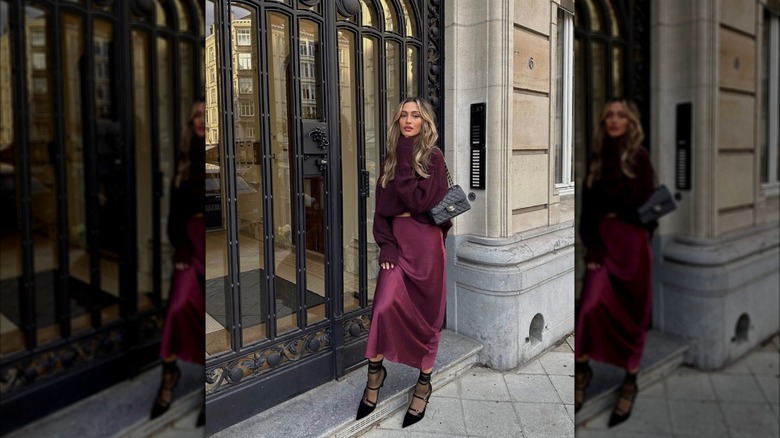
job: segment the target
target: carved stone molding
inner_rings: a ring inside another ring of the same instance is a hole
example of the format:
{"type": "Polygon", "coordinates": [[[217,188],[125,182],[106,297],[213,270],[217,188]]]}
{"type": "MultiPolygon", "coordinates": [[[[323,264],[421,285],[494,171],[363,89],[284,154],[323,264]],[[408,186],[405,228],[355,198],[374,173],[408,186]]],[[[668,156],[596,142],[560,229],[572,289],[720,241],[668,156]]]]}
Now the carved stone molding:
{"type": "Polygon", "coordinates": [[[231,360],[206,371],[206,393],[211,394],[225,389],[240,382],[245,379],[259,376],[280,368],[312,355],[321,350],[329,348],[331,344],[331,334],[329,328],[302,336],[267,348],[250,354],[240,358],[231,360]]]}

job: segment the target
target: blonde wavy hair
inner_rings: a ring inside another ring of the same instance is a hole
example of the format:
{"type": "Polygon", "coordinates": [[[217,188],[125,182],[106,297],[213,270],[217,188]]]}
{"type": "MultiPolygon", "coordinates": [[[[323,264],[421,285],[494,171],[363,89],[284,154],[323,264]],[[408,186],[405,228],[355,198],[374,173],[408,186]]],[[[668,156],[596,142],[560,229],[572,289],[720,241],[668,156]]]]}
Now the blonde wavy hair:
{"type": "Polygon", "coordinates": [[[175,187],[180,187],[182,182],[189,180],[190,176],[191,158],[192,154],[190,150],[193,139],[196,135],[193,121],[200,112],[199,106],[205,103],[205,99],[201,98],[193,103],[188,120],[183,129],[181,135],[180,152],[178,165],[176,174],[174,178],[175,187]]]}
{"type": "Polygon", "coordinates": [[[592,187],[595,182],[601,179],[603,166],[603,145],[607,135],[605,123],[610,107],[614,103],[621,103],[625,109],[626,115],[629,120],[629,124],[620,148],[620,165],[622,173],[629,178],[634,178],[635,176],[633,169],[635,153],[642,147],[642,142],[644,138],[644,133],[641,125],[640,114],[638,107],[633,101],[622,98],[612,98],[605,105],[598,123],[595,130],[593,148],[589,171],[586,181],[588,187],[592,187]]]}
{"type": "Polygon", "coordinates": [[[437,147],[438,134],[435,124],[435,113],[431,104],[426,99],[419,97],[409,97],[400,102],[388,128],[387,147],[384,165],[384,173],[379,182],[383,188],[394,179],[394,173],[397,162],[397,156],[396,149],[401,133],[399,120],[400,120],[403,107],[406,103],[416,103],[423,121],[420,133],[416,136],[412,156],[412,167],[415,173],[425,178],[431,177],[427,171],[433,149],[437,147]]]}

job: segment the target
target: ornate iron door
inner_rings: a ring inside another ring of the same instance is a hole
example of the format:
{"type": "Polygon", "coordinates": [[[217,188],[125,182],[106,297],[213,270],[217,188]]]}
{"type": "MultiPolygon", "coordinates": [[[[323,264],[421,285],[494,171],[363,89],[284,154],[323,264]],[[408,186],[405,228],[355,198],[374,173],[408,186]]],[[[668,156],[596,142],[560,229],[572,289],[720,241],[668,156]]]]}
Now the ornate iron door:
{"type": "MultiPolygon", "coordinates": [[[[340,376],[362,362],[377,270],[377,249],[371,234],[375,183],[381,161],[386,126],[397,104],[405,97],[432,90],[437,108],[439,104],[438,40],[426,49],[436,72],[422,74],[427,38],[421,3],[409,0],[320,1],[316,0],[206,1],[207,208],[211,213],[207,234],[207,433],[214,432],[340,376]]],[[[438,17],[439,3],[427,11],[438,17]]]]}

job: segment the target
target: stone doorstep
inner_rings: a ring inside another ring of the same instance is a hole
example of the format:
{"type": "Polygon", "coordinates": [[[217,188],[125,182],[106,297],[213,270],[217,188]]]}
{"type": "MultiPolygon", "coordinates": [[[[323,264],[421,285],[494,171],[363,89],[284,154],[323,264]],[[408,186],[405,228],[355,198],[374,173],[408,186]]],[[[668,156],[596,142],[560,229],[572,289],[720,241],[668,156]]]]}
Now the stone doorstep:
{"type": "MultiPolygon", "coordinates": [[[[407,366],[384,361],[388,372],[388,379],[395,377],[396,381],[400,380],[404,383],[397,385],[386,384],[380,392],[380,401],[374,412],[357,422],[354,419],[357,403],[345,412],[338,427],[333,430],[327,431],[319,436],[331,438],[348,438],[356,436],[366,431],[381,421],[390,417],[398,411],[407,407],[411,400],[412,394],[419,372],[407,366]]],[[[435,395],[436,390],[455,380],[477,364],[478,354],[483,348],[479,342],[447,330],[443,330],[439,349],[431,381],[435,395]]],[[[361,367],[349,374],[357,374],[361,382],[365,381],[366,367],[361,367]]],[[[354,399],[359,401],[359,394],[355,394],[354,399]]]]}
{"type": "MultiPolygon", "coordinates": [[[[689,347],[683,340],[651,329],[648,333],[644,355],[640,365],[640,370],[637,381],[641,393],[642,389],[647,387],[669,375],[683,364],[685,354],[689,347]]],[[[591,361],[590,365],[594,373],[593,378],[585,394],[585,400],[581,409],[575,416],[575,426],[582,424],[604,412],[612,409],[617,400],[617,391],[624,378],[624,371],[620,368],[607,364],[591,361]]]]}
{"type": "MultiPolygon", "coordinates": [[[[167,412],[159,417],[151,421],[146,417],[137,421],[132,425],[114,436],[125,438],[141,438],[150,437],[166,430],[172,427],[179,421],[189,416],[194,412],[199,412],[202,406],[203,396],[203,389],[195,389],[175,400],[167,412]]],[[[194,429],[197,416],[192,425],[192,429],[194,429]]],[[[205,433],[201,426],[200,431],[205,433]]]]}
{"type": "MultiPolygon", "coordinates": [[[[418,370],[386,360],[384,364],[388,372],[388,376],[380,393],[380,400],[374,412],[359,422],[355,422],[355,415],[366,380],[366,367],[362,366],[348,373],[337,381],[331,381],[214,434],[213,437],[243,437],[256,436],[259,430],[268,436],[305,437],[353,437],[365,431],[407,405],[418,376],[418,370]]],[[[432,378],[434,391],[463,374],[477,363],[477,356],[482,347],[481,343],[447,330],[443,330],[432,378]]]]}
{"type": "Polygon", "coordinates": [[[173,402],[167,412],[153,421],[149,421],[149,411],[159,385],[161,373],[160,366],[156,366],[132,378],[114,385],[12,432],[7,438],[20,438],[29,436],[44,437],[70,436],[91,437],[146,437],[165,429],[194,410],[199,410],[202,404],[204,367],[179,361],[179,366],[182,371],[182,376],[173,395],[173,402]]]}

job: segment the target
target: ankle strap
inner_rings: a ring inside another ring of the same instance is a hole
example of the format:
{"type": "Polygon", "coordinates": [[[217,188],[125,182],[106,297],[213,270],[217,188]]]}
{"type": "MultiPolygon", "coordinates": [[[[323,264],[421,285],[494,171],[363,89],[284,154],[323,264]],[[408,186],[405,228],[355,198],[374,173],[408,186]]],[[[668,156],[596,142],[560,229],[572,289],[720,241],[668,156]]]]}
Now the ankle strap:
{"type": "Polygon", "coordinates": [[[368,372],[372,374],[379,372],[382,369],[383,365],[383,359],[376,362],[374,362],[369,360],[368,363],[368,372]]]}
{"type": "Polygon", "coordinates": [[[418,379],[418,383],[424,385],[429,383],[431,379],[432,372],[430,373],[425,373],[421,371],[420,371],[418,379]]]}

